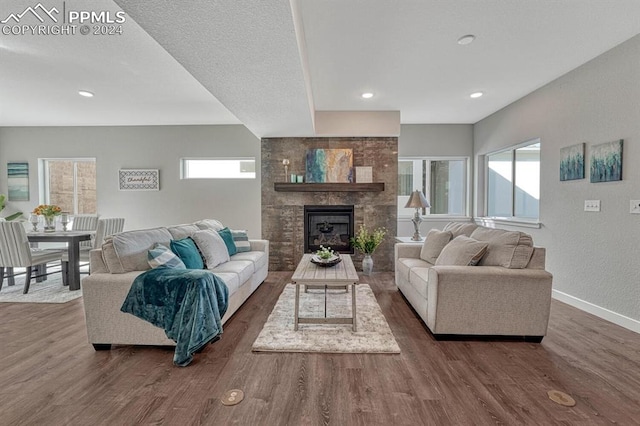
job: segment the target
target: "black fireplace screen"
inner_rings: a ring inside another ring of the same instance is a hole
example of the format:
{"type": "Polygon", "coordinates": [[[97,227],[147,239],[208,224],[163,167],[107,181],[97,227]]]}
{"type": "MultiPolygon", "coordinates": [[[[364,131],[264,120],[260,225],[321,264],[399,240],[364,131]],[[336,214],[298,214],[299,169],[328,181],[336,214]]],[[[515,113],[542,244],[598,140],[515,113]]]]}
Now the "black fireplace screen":
{"type": "Polygon", "coordinates": [[[354,250],[351,243],[351,239],[354,235],[354,210],[353,206],[304,206],[304,219],[305,227],[304,231],[305,239],[304,249],[306,253],[314,252],[320,249],[320,245],[330,248],[337,252],[353,254],[354,250]]]}

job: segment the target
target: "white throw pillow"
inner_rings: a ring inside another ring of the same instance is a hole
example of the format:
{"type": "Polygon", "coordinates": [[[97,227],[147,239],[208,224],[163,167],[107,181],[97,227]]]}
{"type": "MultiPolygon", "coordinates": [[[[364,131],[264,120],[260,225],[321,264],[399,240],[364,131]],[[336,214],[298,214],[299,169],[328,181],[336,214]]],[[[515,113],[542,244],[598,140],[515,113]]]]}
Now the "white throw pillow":
{"type": "Polygon", "coordinates": [[[207,269],[212,269],[221,264],[229,261],[230,259],[226,245],[224,241],[217,231],[213,230],[202,230],[194,233],[191,237],[195,242],[205,261],[207,269]]]}
{"type": "Polygon", "coordinates": [[[433,229],[428,232],[420,254],[420,258],[434,265],[444,247],[448,244],[452,237],[452,233],[448,231],[441,231],[433,229]]]}
{"type": "Polygon", "coordinates": [[[488,248],[488,242],[481,242],[465,236],[458,236],[449,242],[443,249],[435,263],[436,266],[442,265],[457,266],[476,266],[488,248]]]}

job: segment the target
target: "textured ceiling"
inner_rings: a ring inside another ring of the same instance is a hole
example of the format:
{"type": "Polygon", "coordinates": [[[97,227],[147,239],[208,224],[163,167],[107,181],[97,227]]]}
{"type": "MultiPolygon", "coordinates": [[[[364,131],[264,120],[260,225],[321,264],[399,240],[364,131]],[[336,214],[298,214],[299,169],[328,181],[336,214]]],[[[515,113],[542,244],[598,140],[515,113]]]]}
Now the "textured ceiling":
{"type": "MultiPolygon", "coordinates": [[[[231,0],[178,2],[126,0],[65,1],[63,6],[70,9],[124,11],[128,14],[121,36],[29,36],[0,34],[0,126],[83,125],[219,124],[241,123],[258,136],[315,136],[314,121],[317,111],[399,111],[401,123],[474,123],[630,38],[640,33],[640,0],[457,0],[453,1],[427,0],[268,0],[231,0]],[[476,34],[476,41],[464,47],[455,42],[464,34],[476,34]],[[89,100],[76,95],[79,88],[94,91],[96,96],[89,100]],[[478,90],[486,95],[474,101],[467,95],[478,90]],[[367,101],[359,96],[365,90],[376,94],[367,101]]],[[[12,0],[0,2],[0,20],[36,5],[37,1],[12,0]]],[[[62,8],[62,0],[41,1],[44,6],[62,8]]]]}

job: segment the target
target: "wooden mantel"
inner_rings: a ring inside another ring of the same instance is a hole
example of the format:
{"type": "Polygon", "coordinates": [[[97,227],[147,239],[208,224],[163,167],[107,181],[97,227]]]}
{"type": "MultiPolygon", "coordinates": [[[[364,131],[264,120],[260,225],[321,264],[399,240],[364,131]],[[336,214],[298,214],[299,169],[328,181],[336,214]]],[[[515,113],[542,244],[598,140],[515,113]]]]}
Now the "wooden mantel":
{"type": "Polygon", "coordinates": [[[366,183],[298,183],[276,182],[274,186],[275,191],[284,192],[379,192],[384,191],[385,186],[384,182],[366,183]]]}

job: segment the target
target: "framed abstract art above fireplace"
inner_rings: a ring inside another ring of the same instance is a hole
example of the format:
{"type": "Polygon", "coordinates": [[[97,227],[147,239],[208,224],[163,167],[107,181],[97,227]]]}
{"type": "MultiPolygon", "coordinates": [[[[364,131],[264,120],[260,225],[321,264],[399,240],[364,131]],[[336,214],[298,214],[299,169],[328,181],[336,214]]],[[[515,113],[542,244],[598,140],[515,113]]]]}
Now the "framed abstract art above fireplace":
{"type": "Polygon", "coordinates": [[[353,149],[308,149],[306,155],[306,182],[311,183],[348,183],[353,181],[353,149]]]}

